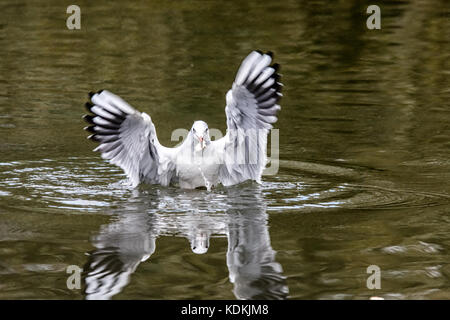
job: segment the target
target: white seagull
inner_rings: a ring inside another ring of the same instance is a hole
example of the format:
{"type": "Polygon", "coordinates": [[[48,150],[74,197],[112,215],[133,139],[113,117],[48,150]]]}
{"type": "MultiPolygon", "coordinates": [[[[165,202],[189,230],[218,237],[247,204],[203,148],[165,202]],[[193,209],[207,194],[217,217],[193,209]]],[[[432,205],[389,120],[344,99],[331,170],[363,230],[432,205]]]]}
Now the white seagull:
{"type": "Polygon", "coordinates": [[[262,172],[266,165],[267,134],[277,120],[276,114],[280,109],[278,102],[282,95],[280,91],[282,85],[279,81],[278,64],[272,64],[272,53],[263,54],[259,51],[253,51],[242,62],[231,89],[226,93],[226,104],[227,132],[225,136],[215,141],[210,140],[208,125],[203,121],[195,121],[187,136],[179,146],[172,148],[164,147],[159,143],[154,125],[149,115],[138,111],[118,96],[106,90],[101,90],[96,93],[90,93],[90,101],[85,105],[92,115],[85,115],[83,119],[92,124],[84,129],[92,133],[88,138],[100,143],[94,151],[100,151],[102,158],[122,168],[134,187],[141,183],[167,185],[177,185],[181,188],[191,189],[201,187],[210,188],[219,184],[226,186],[237,184],[247,180],[254,180],[260,183],[262,172]]]}

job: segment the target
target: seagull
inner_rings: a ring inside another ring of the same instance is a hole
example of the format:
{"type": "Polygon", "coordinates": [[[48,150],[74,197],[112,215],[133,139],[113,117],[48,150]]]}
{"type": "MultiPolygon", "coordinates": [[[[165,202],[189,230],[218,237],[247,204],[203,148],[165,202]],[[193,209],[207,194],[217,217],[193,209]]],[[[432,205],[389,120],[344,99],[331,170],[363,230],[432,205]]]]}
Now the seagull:
{"type": "Polygon", "coordinates": [[[139,112],[120,97],[106,90],[89,93],[90,101],[85,105],[90,114],[83,117],[90,125],[84,129],[92,134],[87,138],[100,143],[93,151],[101,153],[101,157],[123,169],[133,187],[143,184],[158,184],[164,186],[174,185],[184,189],[206,188],[209,190],[217,185],[230,186],[249,180],[261,183],[261,176],[267,162],[267,136],[277,119],[277,113],[281,108],[278,102],[282,95],[278,63],[272,64],[273,54],[269,52],[264,53],[258,50],[251,52],[241,63],[231,89],[227,92],[225,109],[227,128],[226,135],[212,142],[207,123],[200,120],[194,122],[189,132],[181,144],[173,148],[162,146],[157,137],[155,126],[147,113],[139,112]]]}

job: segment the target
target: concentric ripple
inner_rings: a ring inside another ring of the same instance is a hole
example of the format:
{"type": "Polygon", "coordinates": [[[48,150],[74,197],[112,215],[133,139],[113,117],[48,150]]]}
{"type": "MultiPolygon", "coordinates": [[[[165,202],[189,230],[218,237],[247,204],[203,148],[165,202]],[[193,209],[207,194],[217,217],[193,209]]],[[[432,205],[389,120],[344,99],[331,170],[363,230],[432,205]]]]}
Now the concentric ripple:
{"type": "Polygon", "coordinates": [[[376,185],[377,182],[384,186],[386,182],[371,177],[372,172],[364,168],[360,169],[342,168],[338,166],[314,164],[294,161],[279,161],[283,168],[288,169],[288,174],[281,174],[269,181],[263,182],[265,194],[270,201],[269,211],[296,211],[300,209],[304,211],[332,208],[357,209],[399,209],[437,206],[450,203],[450,195],[410,190],[406,190],[401,188],[387,187],[376,185]]]}
{"type": "Polygon", "coordinates": [[[45,159],[36,161],[19,161],[4,163],[0,163],[0,197],[8,197],[8,201],[3,201],[1,205],[12,206],[18,208],[33,210],[58,208],[56,209],[68,209],[94,211],[104,207],[110,206],[125,193],[130,192],[119,169],[110,166],[106,163],[88,158],[72,158],[60,160],[45,159]]]}
{"type": "MultiPolygon", "coordinates": [[[[75,211],[97,211],[113,207],[124,198],[131,202],[140,202],[142,197],[133,200],[133,192],[120,169],[96,158],[70,158],[59,160],[46,159],[35,161],[17,161],[0,163],[0,198],[9,198],[1,204],[29,210],[50,209],[65,209],[75,211]]],[[[450,195],[421,192],[382,187],[370,184],[356,183],[354,178],[358,173],[351,169],[328,166],[322,168],[316,164],[312,166],[303,165],[296,173],[291,163],[289,174],[281,174],[269,181],[263,181],[262,190],[270,211],[295,211],[300,209],[306,211],[336,208],[357,209],[397,209],[436,206],[450,203],[450,195]],[[306,174],[304,168],[317,171],[318,175],[311,171],[306,174]],[[333,172],[339,173],[333,177],[333,172]]],[[[143,191],[150,197],[159,199],[154,211],[169,213],[184,213],[192,211],[192,205],[195,201],[195,211],[202,213],[219,213],[226,210],[224,199],[228,196],[219,188],[210,193],[184,190],[173,193],[167,188],[155,188],[143,191]]]]}
{"type": "Polygon", "coordinates": [[[450,197],[446,195],[384,188],[370,185],[362,185],[346,183],[341,184],[325,183],[308,184],[298,183],[284,183],[272,182],[270,183],[265,183],[265,192],[272,200],[268,210],[275,211],[293,211],[301,209],[307,211],[316,209],[333,208],[360,209],[403,209],[407,208],[436,206],[450,203],[450,197]]]}

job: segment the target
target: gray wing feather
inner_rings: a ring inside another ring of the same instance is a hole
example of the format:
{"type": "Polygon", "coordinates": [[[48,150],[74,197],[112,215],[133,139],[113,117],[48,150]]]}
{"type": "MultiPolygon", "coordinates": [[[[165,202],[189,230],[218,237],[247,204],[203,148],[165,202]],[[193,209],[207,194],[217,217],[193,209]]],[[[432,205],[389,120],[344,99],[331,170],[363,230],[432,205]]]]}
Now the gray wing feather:
{"type": "Polygon", "coordinates": [[[281,108],[277,103],[282,95],[280,91],[282,85],[279,81],[280,76],[277,72],[279,66],[277,64],[271,65],[272,59],[272,53],[263,54],[257,51],[252,51],[243,61],[238,71],[234,82],[226,97],[227,104],[225,109],[227,120],[227,134],[223,138],[213,142],[214,147],[222,159],[222,163],[219,170],[219,180],[224,185],[233,185],[250,179],[260,182],[262,172],[266,164],[267,134],[277,120],[277,113],[281,108]]]}
{"type": "Polygon", "coordinates": [[[170,149],[161,146],[158,141],[155,128],[149,116],[136,110],[119,97],[106,90],[103,90],[90,96],[92,103],[87,102],[86,106],[93,115],[86,115],[84,119],[93,125],[84,129],[93,133],[89,138],[100,143],[94,150],[101,152],[101,157],[122,168],[134,187],[141,182],[152,183],[169,184],[175,172],[170,149]]]}

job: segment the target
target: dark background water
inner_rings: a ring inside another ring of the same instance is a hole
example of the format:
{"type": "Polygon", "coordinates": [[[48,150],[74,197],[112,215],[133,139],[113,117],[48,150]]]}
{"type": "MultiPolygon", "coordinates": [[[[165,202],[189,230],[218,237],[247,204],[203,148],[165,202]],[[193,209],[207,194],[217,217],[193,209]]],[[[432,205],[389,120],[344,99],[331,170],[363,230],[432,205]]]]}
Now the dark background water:
{"type": "Polygon", "coordinates": [[[450,95],[449,84],[450,66],[450,7],[447,1],[314,1],[142,2],[76,1],[81,10],[81,30],[66,29],[67,4],[60,1],[1,1],[0,6],[0,299],[30,298],[215,299],[253,298],[366,299],[376,296],[392,299],[450,299],[450,95]],[[161,143],[172,147],[171,134],[176,128],[189,128],[194,120],[203,119],[212,127],[225,131],[225,92],[229,89],[240,61],[253,49],[272,50],[281,66],[284,97],[278,123],[280,170],[276,176],[264,176],[262,186],[251,183],[208,191],[153,187],[128,188],[120,171],[91,152],[95,145],[86,140],[81,117],[88,92],[105,88],[122,96],[135,107],[152,115],[161,143]],[[69,290],[66,285],[68,265],[76,265],[95,275],[83,278],[82,290],[69,290]],[[381,30],[366,29],[367,5],[378,4],[381,8],[381,30]],[[378,265],[381,270],[381,290],[369,290],[366,286],[368,265],[378,265]],[[204,245],[209,244],[206,254],[194,254],[192,248],[198,239],[204,245]]]}

